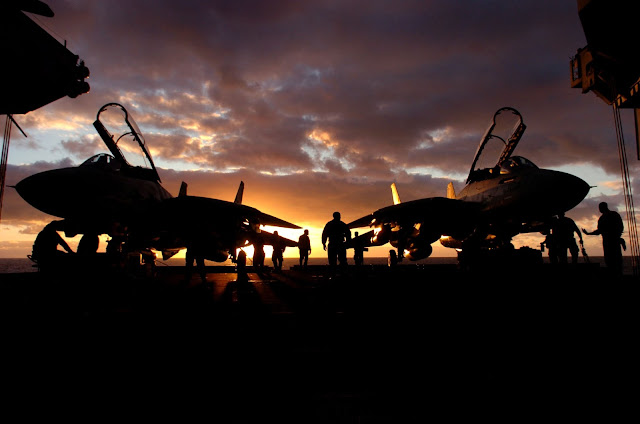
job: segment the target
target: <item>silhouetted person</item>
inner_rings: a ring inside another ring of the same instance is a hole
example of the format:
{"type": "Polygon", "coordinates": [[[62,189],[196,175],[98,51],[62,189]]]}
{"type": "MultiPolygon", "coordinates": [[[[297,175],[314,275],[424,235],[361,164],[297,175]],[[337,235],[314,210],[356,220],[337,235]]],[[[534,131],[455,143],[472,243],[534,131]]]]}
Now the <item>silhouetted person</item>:
{"type": "Polygon", "coordinates": [[[97,234],[92,234],[88,233],[83,235],[79,243],[77,249],[77,254],[82,255],[88,256],[96,254],[99,247],[99,238],[97,234]]]}
{"type": "Polygon", "coordinates": [[[582,235],[579,228],[571,218],[564,216],[564,213],[560,213],[555,221],[553,228],[553,232],[554,240],[557,250],[558,261],[563,264],[567,264],[567,249],[570,251],[573,265],[578,261],[579,250],[574,237],[574,233],[578,234],[580,244],[583,244],[582,235]]]}
{"type": "Polygon", "coordinates": [[[599,217],[597,229],[591,232],[583,228],[582,231],[588,235],[601,235],[602,239],[605,264],[614,274],[618,276],[622,274],[622,264],[621,237],[624,227],[621,217],[617,212],[609,210],[608,206],[606,202],[599,203],[599,209],[602,215],[599,217]]]}
{"type": "Polygon", "coordinates": [[[60,245],[64,250],[70,254],[74,253],[65,240],[59,235],[57,231],[62,229],[63,221],[53,221],[46,225],[36,238],[33,245],[32,254],[30,258],[38,263],[39,268],[46,270],[52,267],[60,259],[66,256],[66,253],[57,249],[60,245]]]}
{"type": "Polygon", "coordinates": [[[265,254],[264,249],[264,243],[261,237],[257,237],[253,244],[254,247],[253,264],[258,270],[262,271],[264,267],[265,254]]]}
{"type": "Polygon", "coordinates": [[[244,282],[248,281],[248,276],[246,268],[246,252],[241,249],[237,256],[236,262],[237,268],[237,275],[238,281],[242,281],[244,282]]]}
{"type": "Polygon", "coordinates": [[[323,247],[328,253],[329,264],[333,271],[338,261],[342,267],[347,266],[346,251],[346,247],[345,242],[351,239],[350,231],[347,225],[341,221],[341,216],[339,212],[334,212],[333,217],[334,219],[328,222],[323,229],[322,238],[323,247]],[[328,241],[328,249],[327,246],[327,239],[328,241]]]}
{"type": "Polygon", "coordinates": [[[128,228],[126,226],[124,227],[118,224],[114,224],[110,231],[111,237],[107,242],[107,247],[106,252],[110,255],[116,256],[122,253],[122,247],[127,240],[127,232],[128,228]]]}
{"type": "Polygon", "coordinates": [[[299,257],[299,262],[300,266],[306,268],[308,263],[309,254],[311,253],[311,249],[310,240],[308,235],[309,231],[305,229],[304,234],[299,237],[298,244],[300,259],[299,257]]]}
{"type": "Polygon", "coordinates": [[[398,263],[398,259],[396,251],[392,249],[393,250],[389,250],[388,261],[388,265],[390,268],[394,268],[396,267],[398,263]]]}
{"type": "Polygon", "coordinates": [[[151,277],[155,276],[155,272],[156,264],[155,265],[156,258],[155,254],[152,250],[147,248],[140,251],[141,256],[142,268],[146,277],[151,277]]]}
{"type": "MultiPolygon", "coordinates": [[[[557,264],[558,262],[557,248],[557,244],[555,240],[555,235],[550,229],[546,234],[545,240],[541,244],[542,248],[546,247],[548,251],[549,260],[551,264],[557,264]]],[[[555,218],[553,218],[552,228],[555,224],[555,218]]]]}
{"type": "Polygon", "coordinates": [[[354,257],[354,261],[356,266],[359,266],[363,264],[363,253],[364,251],[368,251],[368,249],[364,247],[364,240],[360,239],[358,239],[358,232],[355,232],[354,241],[353,239],[354,257]]]}
{"type": "Polygon", "coordinates": [[[187,285],[191,280],[193,269],[193,262],[195,261],[202,283],[206,284],[206,274],[205,259],[206,243],[203,236],[194,236],[187,244],[187,248],[185,257],[186,273],[186,281],[187,285]]]}
{"type": "Polygon", "coordinates": [[[106,250],[107,256],[112,266],[120,267],[124,266],[123,249],[127,240],[127,233],[128,229],[125,225],[124,227],[118,224],[114,224],[111,229],[110,233],[111,237],[107,242],[106,250]]]}
{"type": "Polygon", "coordinates": [[[278,271],[282,269],[283,259],[283,253],[286,247],[282,241],[279,237],[277,231],[274,231],[273,235],[276,237],[273,243],[273,247],[272,260],[274,267],[274,269],[278,271]]]}
{"type": "Polygon", "coordinates": [[[85,233],[81,238],[77,248],[76,254],[84,259],[77,265],[78,269],[81,269],[85,271],[90,271],[96,266],[95,259],[97,256],[97,251],[99,247],[99,238],[97,234],[85,233]]]}

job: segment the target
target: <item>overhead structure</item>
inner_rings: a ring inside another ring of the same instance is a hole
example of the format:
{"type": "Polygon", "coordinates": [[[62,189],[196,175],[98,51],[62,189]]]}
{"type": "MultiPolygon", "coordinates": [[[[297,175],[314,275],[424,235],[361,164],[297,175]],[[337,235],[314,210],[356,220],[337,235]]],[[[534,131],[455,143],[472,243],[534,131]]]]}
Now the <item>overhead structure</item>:
{"type": "Polygon", "coordinates": [[[12,124],[17,125],[12,116],[18,114],[25,114],[66,96],[73,98],[89,91],[89,85],[85,80],[89,75],[89,70],[82,61],[63,44],[26,15],[25,12],[46,17],[54,17],[54,12],[44,3],[37,0],[3,0],[0,4],[0,39],[3,43],[3,54],[4,62],[0,73],[2,85],[0,89],[0,115],[7,115],[3,139],[2,154],[0,160],[0,214],[5,184],[5,177],[12,124]]]}
{"type": "Polygon", "coordinates": [[[620,109],[634,109],[637,157],[640,161],[640,54],[638,54],[637,25],[640,14],[640,2],[620,0],[577,0],[578,13],[587,42],[586,46],[577,50],[577,54],[570,60],[571,88],[581,88],[583,93],[592,92],[613,108],[618,148],[623,185],[634,275],[640,275],[640,252],[626,151],[620,116],[620,109]]]}
{"type": "Polygon", "coordinates": [[[82,61],[63,44],[24,13],[25,11],[47,17],[55,16],[50,8],[42,2],[31,0],[14,0],[0,2],[0,38],[3,42],[3,51],[4,65],[2,71],[2,94],[0,98],[0,114],[25,114],[66,96],[73,98],[89,91],[89,85],[85,80],[89,75],[89,70],[82,61]]]}

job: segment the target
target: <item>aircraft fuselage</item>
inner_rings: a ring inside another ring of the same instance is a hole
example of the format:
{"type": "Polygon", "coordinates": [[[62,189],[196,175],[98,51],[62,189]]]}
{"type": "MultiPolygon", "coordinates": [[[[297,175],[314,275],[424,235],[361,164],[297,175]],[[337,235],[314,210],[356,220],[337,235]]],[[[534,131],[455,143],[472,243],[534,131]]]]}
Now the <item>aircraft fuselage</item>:
{"type": "Polygon", "coordinates": [[[466,186],[456,198],[468,202],[480,204],[480,209],[490,219],[500,219],[505,218],[526,220],[549,216],[568,211],[577,205],[586,195],[589,189],[587,183],[573,175],[557,171],[541,169],[528,169],[513,174],[501,175],[482,181],[472,183],[466,186]]]}
{"type": "Polygon", "coordinates": [[[99,234],[109,234],[113,224],[118,223],[125,225],[149,216],[162,201],[173,197],[156,181],[145,180],[125,175],[119,170],[88,161],[81,166],[51,170],[29,176],[16,184],[16,190],[27,202],[42,212],[68,220],[69,224],[77,223],[85,230],[92,226],[94,231],[99,234]]]}
{"type": "MultiPolygon", "coordinates": [[[[470,183],[457,195],[455,199],[477,205],[477,224],[473,230],[476,237],[498,236],[499,239],[509,239],[520,232],[539,231],[548,225],[551,217],[569,211],[580,203],[588,193],[590,186],[585,182],[576,176],[563,172],[538,168],[525,158],[513,156],[502,167],[484,171],[485,177],[470,183]]],[[[442,238],[443,246],[459,248],[462,240],[473,234],[457,234],[453,235],[452,239],[442,238]]]]}
{"type": "Polygon", "coordinates": [[[516,234],[547,230],[554,216],[568,211],[579,204],[586,196],[590,188],[588,184],[580,178],[563,172],[541,169],[526,158],[512,155],[526,128],[519,112],[511,107],[497,109],[479,144],[466,181],[467,185],[456,195],[452,182],[447,189],[447,197],[432,197],[401,203],[394,184],[392,190],[394,205],[382,208],[349,224],[349,228],[374,227],[372,231],[359,237],[358,243],[377,246],[389,243],[398,249],[398,256],[418,260],[428,257],[432,252],[431,244],[439,239],[444,247],[473,250],[487,248],[511,247],[511,240],[516,234]],[[476,168],[488,143],[493,140],[499,140],[505,145],[494,167],[489,168],[476,168]],[[508,138],[501,135],[505,117],[511,117],[513,126],[508,138]]]}
{"type": "MultiPolygon", "coordinates": [[[[237,248],[273,236],[260,230],[260,224],[298,229],[296,225],[241,204],[244,185],[242,181],[234,202],[187,195],[185,182],[176,198],[162,187],[160,177],[138,126],[125,108],[118,103],[108,103],[99,110],[94,126],[111,154],[101,153],[90,158],[78,167],[56,169],[32,175],[19,182],[15,188],[23,199],[40,211],[64,219],[63,228],[68,237],[80,234],[92,236],[106,234],[126,240],[128,252],[152,249],[162,250],[163,256],[168,257],[185,247],[210,260],[222,262],[230,256],[234,259],[237,248]],[[132,166],[124,155],[128,149],[124,146],[139,148],[147,166],[132,166]],[[111,131],[104,125],[109,122],[111,131]]],[[[279,237],[275,242],[295,245],[294,241],[279,237]]]]}

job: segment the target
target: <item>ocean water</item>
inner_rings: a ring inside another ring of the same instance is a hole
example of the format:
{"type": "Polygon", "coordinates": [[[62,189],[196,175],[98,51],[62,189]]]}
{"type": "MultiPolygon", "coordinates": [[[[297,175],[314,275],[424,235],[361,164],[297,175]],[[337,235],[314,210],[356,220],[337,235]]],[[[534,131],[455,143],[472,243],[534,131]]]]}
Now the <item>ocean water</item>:
{"type": "MultiPolygon", "coordinates": [[[[0,258],[0,274],[9,273],[37,272],[37,268],[33,266],[33,262],[27,258],[0,258]]],[[[405,264],[457,264],[457,258],[453,257],[432,257],[415,262],[406,261],[405,264]]],[[[173,258],[165,261],[161,260],[157,260],[157,266],[184,266],[185,260],[181,258],[175,259],[173,258]]],[[[375,265],[383,265],[387,264],[387,258],[370,258],[364,257],[364,264],[375,265]]],[[[631,257],[624,255],[624,274],[629,275],[633,275],[631,257]]],[[[284,258],[283,265],[283,269],[288,269],[293,266],[299,264],[298,258],[284,258]]],[[[321,258],[309,258],[309,265],[328,265],[327,259],[323,257],[321,258]]],[[[234,266],[230,260],[224,263],[205,261],[208,266],[224,265],[229,266],[234,266]]],[[[603,257],[590,257],[590,261],[605,267],[603,257]]],[[[273,265],[268,257],[264,265],[271,266],[273,265]]],[[[348,263],[353,265],[353,259],[349,258],[348,263]]],[[[548,259],[545,255],[543,260],[547,261],[548,259]]],[[[249,260],[247,265],[251,265],[251,260],[249,260]]],[[[578,261],[583,262],[582,256],[578,261]]]]}
{"type": "MultiPolygon", "coordinates": [[[[434,264],[457,264],[457,258],[453,257],[443,257],[441,258],[430,258],[412,263],[423,264],[431,263],[434,264]]],[[[388,262],[387,258],[377,257],[368,258],[364,257],[364,265],[386,265],[388,262]]],[[[184,259],[170,259],[167,261],[158,260],[156,265],[161,266],[167,265],[168,266],[182,266],[186,263],[184,259]]],[[[299,264],[299,258],[287,258],[285,257],[283,261],[283,269],[288,269],[299,264]]],[[[328,265],[328,261],[326,257],[316,258],[309,258],[308,265],[328,265]]],[[[216,266],[214,265],[231,266],[235,265],[229,260],[224,263],[220,263],[205,261],[207,265],[216,266]]],[[[265,265],[271,267],[274,265],[268,256],[265,260],[265,265]]],[[[348,264],[353,265],[354,263],[353,258],[348,258],[348,264]]],[[[248,257],[247,265],[252,265],[252,260],[248,257]]],[[[406,263],[411,263],[413,262],[406,261],[406,263]]]]}
{"type": "Polygon", "coordinates": [[[30,259],[26,258],[0,258],[0,274],[5,273],[16,273],[33,272],[37,272],[37,268],[32,266],[35,264],[30,259]]]}
{"type": "MultiPolygon", "coordinates": [[[[0,274],[5,273],[37,272],[37,268],[33,266],[33,262],[27,258],[0,258],[0,274]]],[[[440,258],[430,258],[415,262],[411,262],[407,261],[406,263],[428,264],[456,264],[458,260],[454,257],[444,257],[440,258]]],[[[185,258],[172,258],[168,260],[157,259],[156,263],[158,267],[167,266],[185,266],[185,258]]],[[[387,264],[387,258],[364,258],[364,264],[375,265],[383,265],[387,264]]],[[[293,266],[299,265],[299,258],[284,258],[283,263],[283,269],[288,269],[293,266]]],[[[328,265],[327,258],[309,258],[308,265],[328,265]]],[[[233,266],[234,264],[230,260],[221,263],[210,261],[205,261],[206,266],[233,266]]],[[[272,266],[270,258],[265,259],[265,265],[272,266]]],[[[349,258],[347,263],[354,264],[353,259],[349,258]]],[[[247,265],[252,265],[250,257],[247,265]]]]}

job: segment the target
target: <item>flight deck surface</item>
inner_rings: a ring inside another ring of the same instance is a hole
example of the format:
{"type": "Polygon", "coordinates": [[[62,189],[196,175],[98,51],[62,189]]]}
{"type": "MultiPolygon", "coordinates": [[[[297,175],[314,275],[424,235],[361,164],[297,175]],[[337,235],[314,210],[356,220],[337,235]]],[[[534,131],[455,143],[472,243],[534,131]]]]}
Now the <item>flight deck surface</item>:
{"type": "Polygon", "coordinates": [[[183,267],[157,268],[154,275],[86,271],[64,276],[48,276],[38,273],[3,275],[1,284],[7,382],[12,388],[12,405],[33,404],[30,391],[37,387],[49,412],[67,408],[71,398],[75,414],[101,410],[117,412],[124,404],[145,414],[163,414],[175,408],[185,415],[197,410],[220,422],[262,422],[268,418],[283,422],[416,422],[446,415],[447,419],[481,417],[510,422],[530,417],[569,416],[616,413],[631,405],[626,385],[638,376],[631,362],[635,349],[637,282],[631,277],[618,281],[601,280],[605,270],[588,266],[561,269],[544,266],[528,272],[515,269],[471,273],[449,266],[387,268],[371,266],[331,275],[327,267],[257,272],[250,268],[245,278],[239,278],[233,267],[208,267],[205,285],[196,271],[186,283],[183,267]]]}

